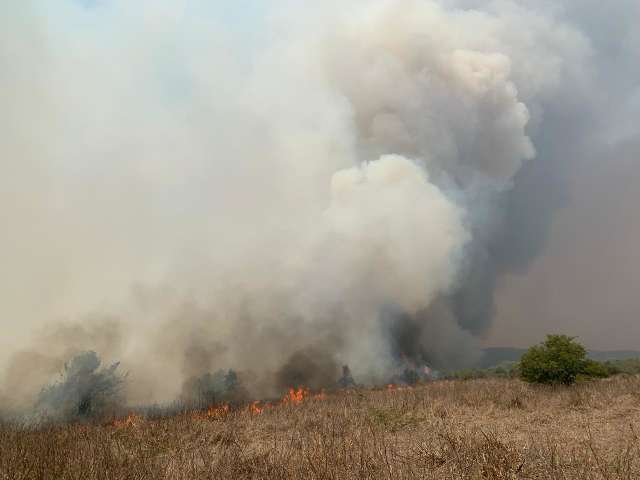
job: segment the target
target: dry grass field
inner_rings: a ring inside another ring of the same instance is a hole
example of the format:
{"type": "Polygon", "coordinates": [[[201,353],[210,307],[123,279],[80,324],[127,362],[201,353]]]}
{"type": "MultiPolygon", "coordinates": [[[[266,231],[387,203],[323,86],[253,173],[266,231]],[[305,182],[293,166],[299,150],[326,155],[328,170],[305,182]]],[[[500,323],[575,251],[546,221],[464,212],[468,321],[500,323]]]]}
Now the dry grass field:
{"type": "Polygon", "coordinates": [[[133,417],[99,425],[75,425],[26,431],[8,426],[0,427],[0,480],[52,479],[358,479],[375,478],[402,479],[631,479],[640,477],[640,377],[620,376],[570,388],[533,386],[512,380],[443,381],[413,388],[346,391],[319,397],[309,396],[300,402],[290,402],[262,410],[260,404],[237,409],[220,409],[153,420],[133,417]]]}

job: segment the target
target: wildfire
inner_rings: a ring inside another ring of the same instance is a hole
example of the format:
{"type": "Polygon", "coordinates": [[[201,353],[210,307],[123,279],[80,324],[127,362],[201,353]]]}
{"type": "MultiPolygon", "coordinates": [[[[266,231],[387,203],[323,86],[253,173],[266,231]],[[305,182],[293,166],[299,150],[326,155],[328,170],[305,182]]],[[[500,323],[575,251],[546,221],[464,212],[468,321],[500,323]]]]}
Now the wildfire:
{"type": "Polygon", "coordinates": [[[260,406],[261,402],[259,400],[252,402],[249,406],[249,410],[251,414],[261,414],[265,409],[268,405],[260,406]]]}
{"type": "Polygon", "coordinates": [[[116,419],[110,424],[116,428],[126,428],[133,427],[137,425],[143,421],[143,419],[140,415],[130,414],[128,416],[122,419],[116,419]]]}
{"type": "Polygon", "coordinates": [[[310,389],[303,387],[296,388],[290,388],[286,394],[283,397],[279,403],[264,403],[259,400],[254,401],[245,409],[251,414],[261,414],[267,409],[287,405],[297,406],[303,403],[306,399],[310,398],[314,400],[323,400],[327,397],[323,389],[319,393],[312,395],[310,389]]]}
{"type": "MultiPolygon", "coordinates": [[[[290,388],[280,401],[275,403],[267,402],[256,400],[252,402],[245,407],[244,411],[252,415],[257,415],[262,414],[265,410],[285,405],[300,406],[306,399],[319,400],[323,400],[327,397],[323,389],[315,395],[311,393],[310,389],[303,387],[297,388],[290,388]]],[[[192,414],[194,419],[220,419],[225,417],[230,411],[230,404],[224,404],[210,407],[204,412],[199,412],[192,414]]]]}
{"type": "Polygon", "coordinates": [[[224,405],[211,406],[207,409],[206,414],[206,418],[212,418],[216,419],[221,418],[227,415],[230,410],[230,406],[227,404],[222,404],[224,405]]]}
{"type": "MultiPolygon", "coordinates": [[[[327,398],[324,390],[314,394],[308,388],[304,387],[295,388],[291,387],[288,391],[282,398],[280,402],[274,403],[264,402],[260,400],[256,400],[252,402],[247,406],[245,411],[253,415],[261,414],[267,409],[285,405],[298,406],[308,399],[315,400],[323,400],[327,398]]],[[[230,413],[231,409],[230,404],[222,404],[220,405],[212,405],[205,411],[200,411],[191,413],[191,417],[195,420],[202,420],[221,419],[225,417],[230,413]]],[[[110,425],[116,428],[131,428],[140,424],[145,420],[142,416],[131,413],[124,418],[113,420],[110,425]]]]}
{"type": "Polygon", "coordinates": [[[394,384],[389,384],[386,386],[387,390],[396,390],[397,388],[398,387],[394,384]]]}
{"type": "Polygon", "coordinates": [[[309,389],[303,387],[297,388],[299,389],[290,388],[287,394],[283,398],[281,403],[284,404],[296,405],[300,405],[304,400],[304,399],[310,395],[309,389]]]}
{"type": "Polygon", "coordinates": [[[230,411],[230,406],[227,404],[223,404],[221,405],[213,405],[209,407],[206,411],[200,411],[192,413],[191,416],[194,419],[199,420],[203,420],[220,419],[225,417],[230,411]]]}

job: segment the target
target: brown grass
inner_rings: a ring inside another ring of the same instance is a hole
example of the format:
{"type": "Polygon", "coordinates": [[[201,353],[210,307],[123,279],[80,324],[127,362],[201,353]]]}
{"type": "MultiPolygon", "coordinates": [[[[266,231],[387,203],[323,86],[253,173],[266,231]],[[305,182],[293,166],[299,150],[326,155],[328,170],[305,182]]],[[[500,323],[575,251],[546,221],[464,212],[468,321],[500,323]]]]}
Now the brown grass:
{"type": "Polygon", "coordinates": [[[213,416],[186,414],[159,420],[132,419],[114,425],[77,425],[28,431],[0,426],[0,480],[43,479],[360,479],[372,478],[413,479],[640,479],[640,377],[619,377],[570,388],[535,387],[511,380],[444,381],[410,389],[340,392],[321,399],[307,399],[300,405],[284,405],[256,414],[247,408],[213,416]]]}

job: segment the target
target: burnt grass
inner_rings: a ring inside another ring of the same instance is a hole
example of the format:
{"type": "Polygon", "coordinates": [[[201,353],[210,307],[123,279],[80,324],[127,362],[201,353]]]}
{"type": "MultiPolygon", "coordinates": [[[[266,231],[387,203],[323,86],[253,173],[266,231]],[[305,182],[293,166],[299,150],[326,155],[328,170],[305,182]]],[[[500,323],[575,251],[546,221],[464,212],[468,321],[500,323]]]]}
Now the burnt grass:
{"type": "Polygon", "coordinates": [[[250,407],[216,411],[214,416],[190,411],[163,418],[132,418],[114,422],[24,428],[5,424],[0,427],[0,480],[43,479],[347,479],[629,479],[640,478],[640,376],[619,376],[609,379],[566,387],[541,387],[510,380],[441,381],[405,389],[347,390],[316,398],[309,397],[299,405],[282,405],[256,413],[250,407]]]}

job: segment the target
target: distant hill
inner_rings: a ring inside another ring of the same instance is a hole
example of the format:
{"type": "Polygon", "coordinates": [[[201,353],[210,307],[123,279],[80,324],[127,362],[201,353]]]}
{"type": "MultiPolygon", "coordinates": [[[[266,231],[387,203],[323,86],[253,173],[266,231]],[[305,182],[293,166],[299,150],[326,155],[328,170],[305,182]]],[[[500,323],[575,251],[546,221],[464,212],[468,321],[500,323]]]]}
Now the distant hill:
{"type": "MultiPolygon", "coordinates": [[[[483,349],[483,355],[477,365],[478,368],[487,368],[495,366],[507,361],[519,361],[520,357],[525,353],[527,349],[521,348],[499,347],[493,347],[483,349]]],[[[593,350],[589,352],[589,357],[597,361],[618,360],[633,358],[640,358],[640,351],[628,350],[606,351],[593,350]]]]}
{"type": "Polygon", "coordinates": [[[623,360],[631,358],[640,358],[640,351],[627,350],[613,351],[599,351],[595,350],[593,351],[589,351],[589,357],[593,359],[598,361],[617,360],[623,360]]]}

